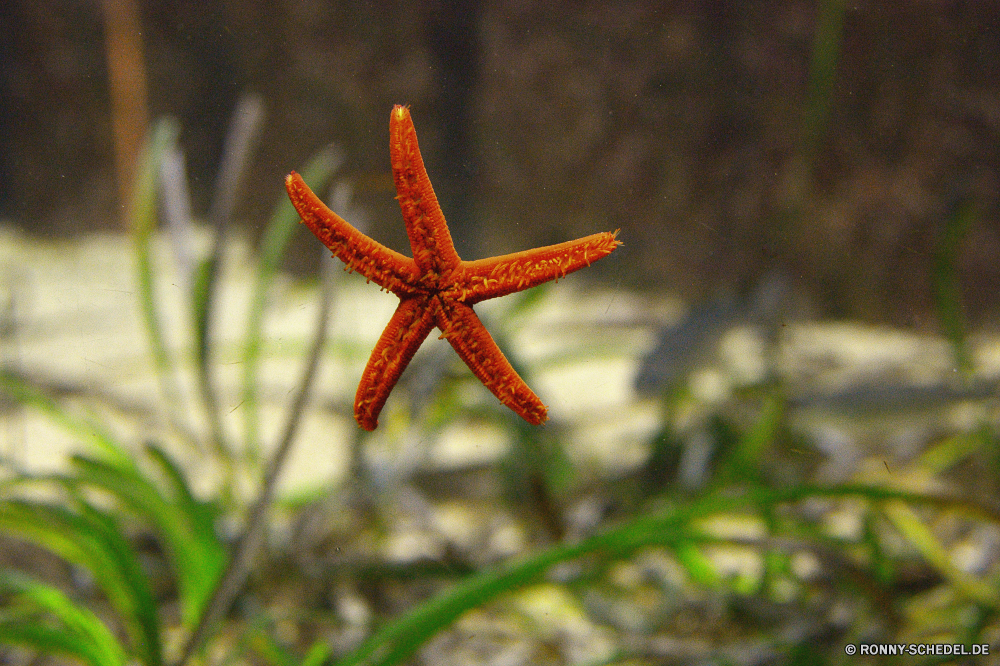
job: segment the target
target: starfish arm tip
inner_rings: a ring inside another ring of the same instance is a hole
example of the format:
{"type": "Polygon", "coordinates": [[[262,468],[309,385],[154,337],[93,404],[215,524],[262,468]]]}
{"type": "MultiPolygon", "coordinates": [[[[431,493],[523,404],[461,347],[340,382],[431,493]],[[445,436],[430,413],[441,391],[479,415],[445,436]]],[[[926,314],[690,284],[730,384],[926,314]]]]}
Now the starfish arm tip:
{"type": "Polygon", "coordinates": [[[534,413],[522,415],[525,420],[532,425],[541,426],[548,420],[547,408],[543,405],[541,405],[539,410],[534,413]]]}
{"type": "Polygon", "coordinates": [[[371,418],[371,415],[357,412],[355,414],[355,418],[360,427],[367,432],[372,432],[377,428],[378,424],[377,418],[371,418]]]}
{"type": "Polygon", "coordinates": [[[364,371],[355,397],[354,414],[356,420],[363,429],[371,431],[377,427],[379,415],[399,378],[420,346],[435,324],[435,306],[429,297],[405,299],[401,301],[374,348],[364,371]]]}

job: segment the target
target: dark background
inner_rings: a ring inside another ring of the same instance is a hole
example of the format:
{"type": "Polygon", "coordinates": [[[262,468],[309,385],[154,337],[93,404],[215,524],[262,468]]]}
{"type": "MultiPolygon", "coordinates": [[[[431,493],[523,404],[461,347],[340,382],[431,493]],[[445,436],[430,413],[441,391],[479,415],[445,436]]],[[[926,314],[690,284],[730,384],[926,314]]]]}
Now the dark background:
{"type": "MultiPolygon", "coordinates": [[[[587,273],[610,285],[707,299],[723,290],[751,290],[762,275],[781,268],[825,317],[865,319],[930,330],[937,327],[929,278],[945,225],[960,210],[972,211],[957,256],[966,310],[973,324],[992,325],[1000,312],[1000,233],[998,225],[1000,142],[1000,5],[994,2],[473,2],[231,2],[140,2],[129,33],[142,48],[126,55],[133,70],[145,74],[145,100],[135,91],[141,113],[132,130],[165,113],[179,118],[197,213],[207,209],[226,129],[240,93],[257,92],[267,103],[267,124],[237,216],[254,234],[282,193],[282,177],[331,140],[342,146],[359,201],[371,209],[371,235],[400,250],[408,249],[390,181],[387,132],[392,104],[410,103],[426,162],[463,256],[474,258],[621,227],[622,250],[587,273]]],[[[0,7],[0,214],[34,235],[63,235],[122,228],[115,150],[106,36],[110,17],[121,16],[130,4],[116,0],[49,3],[7,0],[0,7]]],[[[288,268],[311,272],[314,253],[302,251],[288,268]]]]}

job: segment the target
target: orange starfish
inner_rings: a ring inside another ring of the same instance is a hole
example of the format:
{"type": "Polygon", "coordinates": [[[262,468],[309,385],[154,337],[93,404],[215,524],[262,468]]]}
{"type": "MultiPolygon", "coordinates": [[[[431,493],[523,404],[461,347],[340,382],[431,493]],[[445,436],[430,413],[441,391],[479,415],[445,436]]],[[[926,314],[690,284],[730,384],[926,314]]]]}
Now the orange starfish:
{"type": "Polygon", "coordinates": [[[548,410],[514,370],[471,307],[480,301],[517,292],[566,275],[607,255],[620,245],[615,233],[606,232],[555,245],[474,261],[460,260],[420,155],[415,129],[408,108],[397,104],[390,115],[390,151],[395,184],[413,255],[411,259],[367,237],[325,206],[294,171],[286,177],[286,189],[304,224],[347,266],[402,299],[370,356],[356,393],[355,418],[364,430],[375,430],[378,416],[396,382],[429,332],[436,326],[473,373],[504,404],[533,425],[546,421],[548,410]]]}

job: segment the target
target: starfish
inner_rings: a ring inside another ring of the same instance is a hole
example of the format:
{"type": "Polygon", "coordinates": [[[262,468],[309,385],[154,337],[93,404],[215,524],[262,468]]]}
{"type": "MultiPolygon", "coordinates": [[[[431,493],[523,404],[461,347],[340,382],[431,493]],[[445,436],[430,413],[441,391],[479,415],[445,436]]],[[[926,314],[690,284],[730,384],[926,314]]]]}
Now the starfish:
{"type": "Polygon", "coordinates": [[[618,231],[600,233],[563,243],[475,261],[464,261],[459,258],[422,160],[408,107],[396,105],[390,115],[390,154],[396,189],[413,256],[407,257],[366,236],[325,206],[294,171],[285,178],[288,195],[305,225],[346,265],[345,270],[355,271],[401,299],[369,359],[355,396],[354,415],[361,427],[369,431],[376,429],[379,415],[397,381],[430,331],[436,326],[476,377],[506,406],[535,426],[547,420],[547,408],[514,370],[471,307],[484,300],[514,293],[570,274],[611,253],[621,242],[616,239],[618,231]]]}

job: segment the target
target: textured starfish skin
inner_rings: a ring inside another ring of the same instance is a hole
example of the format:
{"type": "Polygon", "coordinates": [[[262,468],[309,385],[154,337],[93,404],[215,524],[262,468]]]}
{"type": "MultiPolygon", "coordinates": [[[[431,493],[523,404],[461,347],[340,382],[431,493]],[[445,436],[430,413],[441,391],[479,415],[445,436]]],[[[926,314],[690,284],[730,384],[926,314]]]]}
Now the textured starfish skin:
{"type": "Polygon", "coordinates": [[[433,328],[437,327],[469,368],[498,399],[531,424],[538,425],[547,420],[547,408],[516,373],[473,310],[474,303],[520,291],[569,274],[609,254],[620,244],[615,233],[604,232],[560,244],[474,261],[462,261],[455,250],[448,227],[423,164],[408,107],[396,105],[390,115],[390,153],[397,194],[414,258],[409,258],[364,235],[324,205],[294,171],[286,177],[286,189],[304,224],[352,271],[356,271],[402,300],[380,337],[363,372],[355,400],[355,418],[364,430],[374,430],[385,401],[413,356],[433,328]]]}

